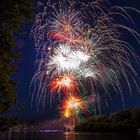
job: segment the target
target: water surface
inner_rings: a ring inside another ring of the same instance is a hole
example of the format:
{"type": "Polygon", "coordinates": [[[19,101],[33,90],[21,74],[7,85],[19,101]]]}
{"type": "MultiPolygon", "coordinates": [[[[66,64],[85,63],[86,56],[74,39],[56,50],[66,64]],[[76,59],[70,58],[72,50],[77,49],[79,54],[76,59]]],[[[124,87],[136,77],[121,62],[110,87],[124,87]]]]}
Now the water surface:
{"type": "Polygon", "coordinates": [[[136,133],[137,134],[125,133],[120,133],[122,134],[116,133],[83,133],[67,132],[56,132],[40,131],[25,131],[13,132],[9,131],[4,134],[5,135],[0,135],[0,140],[140,140],[140,136],[136,133]]]}

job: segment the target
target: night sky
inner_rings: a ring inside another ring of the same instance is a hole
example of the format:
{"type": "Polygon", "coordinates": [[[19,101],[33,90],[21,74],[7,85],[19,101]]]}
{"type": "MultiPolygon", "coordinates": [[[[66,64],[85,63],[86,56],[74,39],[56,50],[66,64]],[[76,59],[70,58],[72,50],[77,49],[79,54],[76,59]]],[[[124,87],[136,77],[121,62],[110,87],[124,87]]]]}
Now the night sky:
{"type": "MultiPolygon", "coordinates": [[[[16,38],[17,44],[20,45],[21,59],[18,65],[18,70],[16,74],[12,77],[18,82],[16,90],[17,94],[17,104],[12,110],[12,114],[17,117],[18,117],[19,120],[27,121],[34,120],[38,120],[38,121],[50,119],[55,119],[59,118],[57,111],[58,110],[54,108],[53,107],[51,111],[50,108],[46,106],[44,113],[41,108],[40,106],[40,112],[37,112],[35,108],[31,108],[31,99],[29,95],[29,90],[30,82],[33,76],[35,69],[34,65],[35,59],[35,51],[34,42],[30,35],[31,28],[33,24],[33,21],[29,22],[31,23],[26,24],[22,30],[21,31],[25,34],[21,36],[15,34],[16,38]]],[[[140,106],[140,93],[134,89],[132,87],[133,91],[133,97],[131,97],[126,87],[125,96],[125,102],[126,108],[132,108],[130,107],[140,106]]],[[[114,112],[123,109],[122,104],[121,98],[119,97],[114,96],[113,100],[108,107],[106,106],[105,105],[102,109],[102,114],[107,114],[111,112],[114,112]]],[[[111,5],[128,6],[134,7],[140,10],[140,0],[109,0],[111,4],[111,5]]],[[[139,15],[134,12],[130,12],[133,19],[135,23],[135,27],[136,31],[140,33],[140,13],[139,15]]],[[[132,38],[134,37],[129,37],[126,32],[126,38],[133,44],[134,48],[136,51],[138,56],[140,56],[140,45],[132,38]]],[[[137,72],[140,67],[136,66],[135,68],[137,72]]],[[[34,1],[36,3],[37,1],[38,0],[34,1]]]]}

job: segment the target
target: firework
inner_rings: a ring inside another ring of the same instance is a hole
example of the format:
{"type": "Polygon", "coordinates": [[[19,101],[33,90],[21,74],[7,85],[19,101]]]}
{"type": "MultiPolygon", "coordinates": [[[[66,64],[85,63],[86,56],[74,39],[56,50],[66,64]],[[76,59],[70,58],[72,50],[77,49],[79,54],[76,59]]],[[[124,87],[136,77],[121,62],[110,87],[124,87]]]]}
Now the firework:
{"type": "Polygon", "coordinates": [[[62,101],[64,102],[62,108],[62,112],[63,110],[64,117],[68,118],[76,115],[80,112],[81,108],[83,111],[84,107],[84,104],[82,100],[83,99],[81,99],[77,97],[72,96],[68,97],[66,100],[62,101]]]}
{"type": "Polygon", "coordinates": [[[53,55],[49,57],[49,61],[47,65],[48,65],[47,68],[50,72],[54,71],[53,72],[54,75],[64,73],[62,72],[69,71],[77,71],[82,63],[85,62],[87,62],[90,57],[89,55],[84,52],[83,52],[79,50],[73,50],[71,46],[67,45],[58,45],[60,46],[54,49],[54,53],[53,55]]]}
{"type": "Polygon", "coordinates": [[[61,76],[60,77],[55,79],[50,82],[49,87],[51,89],[51,93],[61,90],[62,91],[65,93],[69,93],[72,94],[76,91],[75,90],[78,85],[76,81],[75,77],[74,77],[70,74],[66,74],[61,76]]]}
{"type": "Polygon", "coordinates": [[[90,106],[89,100],[83,101],[86,99],[80,98],[83,90],[87,90],[86,96],[93,97],[92,103],[96,104],[96,109],[100,110],[102,99],[105,99],[106,105],[112,98],[111,94],[114,93],[121,95],[122,101],[124,107],[124,97],[121,80],[125,82],[131,94],[132,93],[131,84],[133,82],[139,92],[138,75],[133,66],[131,59],[135,59],[137,64],[139,60],[131,44],[127,42],[121,37],[122,29],[128,31],[140,44],[140,35],[133,29],[117,22],[114,17],[115,15],[120,16],[131,23],[133,22],[127,10],[130,9],[140,13],[137,9],[126,7],[123,8],[118,6],[109,8],[101,7],[108,1],[99,0],[95,0],[91,2],[73,1],[64,0],[57,3],[50,2],[49,0],[42,12],[40,12],[36,15],[36,19],[32,31],[35,42],[37,57],[36,63],[37,65],[37,69],[31,83],[31,89],[33,89],[32,95],[36,100],[39,107],[40,102],[45,105],[45,97],[49,94],[50,99],[52,102],[53,93],[57,93],[61,95],[65,102],[62,108],[62,114],[66,117],[75,116],[79,111],[84,109],[88,111],[87,106],[90,106]]]}

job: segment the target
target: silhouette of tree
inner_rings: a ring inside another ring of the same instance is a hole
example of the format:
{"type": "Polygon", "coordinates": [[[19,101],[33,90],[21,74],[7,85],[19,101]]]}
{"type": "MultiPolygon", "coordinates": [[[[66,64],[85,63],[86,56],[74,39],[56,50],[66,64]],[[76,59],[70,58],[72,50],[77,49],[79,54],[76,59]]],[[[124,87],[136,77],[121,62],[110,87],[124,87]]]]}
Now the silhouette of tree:
{"type": "Polygon", "coordinates": [[[0,3],[1,3],[0,6],[0,113],[4,112],[5,111],[14,103],[15,103],[15,96],[16,98],[15,89],[16,83],[12,80],[11,76],[15,73],[17,68],[16,67],[15,63],[16,63],[19,57],[18,47],[16,44],[15,38],[13,34],[15,33],[19,33],[21,28],[32,16],[32,12],[33,2],[32,4],[31,0],[12,0],[4,1],[6,0],[1,0],[0,3]]]}

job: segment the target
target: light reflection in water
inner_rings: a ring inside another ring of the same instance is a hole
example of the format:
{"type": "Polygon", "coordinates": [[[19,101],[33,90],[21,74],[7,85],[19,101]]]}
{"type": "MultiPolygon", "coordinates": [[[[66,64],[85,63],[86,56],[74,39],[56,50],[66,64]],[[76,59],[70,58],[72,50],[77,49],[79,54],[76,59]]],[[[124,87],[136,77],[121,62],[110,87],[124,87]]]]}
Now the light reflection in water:
{"type": "Polygon", "coordinates": [[[27,129],[22,130],[18,129],[17,128],[15,132],[15,130],[9,129],[6,136],[5,135],[5,139],[0,137],[0,140],[123,140],[125,139],[130,140],[134,139],[135,140],[140,139],[140,136],[136,133],[137,134],[133,134],[127,133],[129,134],[124,133],[126,134],[108,133],[84,133],[66,132],[56,132],[56,130],[52,132],[53,131],[43,130],[35,131],[27,129]]]}
{"type": "Polygon", "coordinates": [[[65,140],[75,140],[75,134],[71,132],[66,132],[64,133],[65,137],[65,140]]]}

